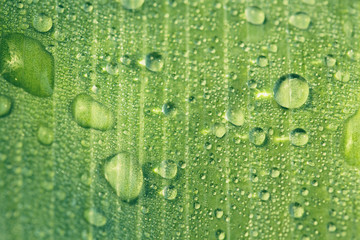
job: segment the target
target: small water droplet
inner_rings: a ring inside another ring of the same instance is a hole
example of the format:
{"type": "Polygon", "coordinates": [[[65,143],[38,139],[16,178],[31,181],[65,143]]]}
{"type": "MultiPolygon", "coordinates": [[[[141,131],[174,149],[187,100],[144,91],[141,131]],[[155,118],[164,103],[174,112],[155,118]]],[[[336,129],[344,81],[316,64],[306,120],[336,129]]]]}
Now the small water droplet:
{"type": "Polygon", "coordinates": [[[311,18],[310,17],[307,13],[303,12],[298,12],[290,16],[289,21],[290,24],[302,30],[307,30],[311,22],[311,18]]]}
{"type": "Polygon", "coordinates": [[[230,108],[226,113],[225,117],[227,121],[228,121],[232,124],[236,126],[240,126],[244,124],[245,120],[245,116],[244,112],[240,109],[232,108],[230,108]]]}
{"type": "Polygon", "coordinates": [[[331,233],[335,232],[336,230],[336,225],[334,223],[330,222],[329,222],[327,226],[328,231],[331,233]]]}
{"type": "Polygon", "coordinates": [[[109,62],[106,66],[105,68],[108,74],[109,73],[111,75],[118,75],[119,73],[119,67],[117,63],[113,62],[109,62]]]}
{"type": "Polygon", "coordinates": [[[226,129],[225,125],[220,123],[217,123],[213,125],[213,132],[216,137],[220,138],[224,137],[224,136],[226,133],[226,129]]]}
{"type": "Polygon", "coordinates": [[[162,194],[166,200],[174,200],[176,198],[177,194],[177,189],[172,185],[168,185],[170,186],[165,186],[161,193],[162,193],[162,194]]]}
{"type": "Polygon", "coordinates": [[[92,12],[94,7],[93,7],[92,3],[88,2],[86,2],[83,7],[84,11],[88,13],[92,12]]]}
{"type": "Polygon", "coordinates": [[[266,190],[262,190],[261,192],[260,190],[259,196],[262,201],[266,201],[270,199],[270,193],[266,190]]]}
{"type": "Polygon", "coordinates": [[[270,173],[271,177],[276,178],[280,176],[280,170],[277,168],[272,168],[270,171],[270,173]]]}
{"type": "Polygon", "coordinates": [[[344,72],[341,70],[337,71],[334,75],[335,79],[336,79],[343,82],[348,82],[350,79],[350,74],[348,72],[344,72]]]}
{"type": "Polygon", "coordinates": [[[37,135],[38,140],[41,144],[46,145],[51,145],[53,142],[54,138],[54,134],[52,129],[48,127],[41,125],[38,130],[37,135]]]}
{"type": "Polygon", "coordinates": [[[219,219],[222,218],[224,211],[222,209],[218,208],[213,212],[215,213],[215,217],[219,219]]]}
{"type": "Polygon", "coordinates": [[[259,56],[257,59],[257,64],[261,67],[266,67],[268,64],[268,59],[264,56],[259,56]]]}
{"type": "Polygon", "coordinates": [[[226,237],[226,235],[224,231],[220,229],[216,231],[215,236],[216,234],[216,239],[219,240],[224,240],[226,237]]]}
{"type": "Polygon", "coordinates": [[[273,91],[274,93],[274,97],[277,103],[281,106],[285,108],[298,108],[302,106],[307,100],[309,95],[309,86],[307,82],[304,78],[297,74],[289,74],[281,77],[279,79],[276,83],[273,91]]]}
{"type": "Polygon", "coordinates": [[[176,177],[177,171],[177,166],[175,162],[171,160],[163,160],[159,165],[158,167],[153,170],[162,177],[168,179],[172,179],[176,177]]]}
{"type": "Polygon", "coordinates": [[[325,57],[324,61],[325,59],[325,63],[328,67],[332,67],[335,66],[336,62],[336,59],[333,55],[329,54],[325,57]]]}
{"type": "Polygon", "coordinates": [[[292,203],[291,203],[289,207],[290,216],[296,219],[298,219],[303,217],[305,212],[304,208],[302,207],[300,203],[296,202],[292,203]]]}
{"type": "Polygon", "coordinates": [[[250,6],[245,9],[245,16],[247,21],[252,24],[256,25],[260,25],[264,23],[265,19],[265,15],[264,11],[260,8],[256,6],[250,6]]]}
{"type": "Polygon", "coordinates": [[[2,117],[6,116],[11,112],[12,106],[12,100],[8,97],[4,95],[0,95],[0,117],[2,117]]]}
{"type": "Polygon", "coordinates": [[[158,72],[162,70],[164,64],[162,59],[162,55],[156,52],[152,52],[152,53],[147,54],[145,60],[145,65],[147,69],[154,72],[158,72]]]}
{"type": "Polygon", "coordinates": [[[309,138],[307,133],[304,129],[300,128],[296,128],[290,132],[290,141],[292,145],[297,146],[303,146],[307,144],[309,138]]]}
{"type": "Polygon", "coordinates": [[[162,106],[162,110],[163,114],[168,115],[173,115],[176,111],[175,105],[171,102],[167,102],[169,103],[166,103],[162,106]]]}
{"type": "Polygon", "coordinates": [[[359,149],[360,143],[360,110],[358,110],[355,114],[348,119],[346,121],[344,125],[342,141],[342,151],[344,155],[346,161],[349,165],[354,166],[360,166],[360,147],[359,149]]]}
{"type": "Polygon", "coordinates": [[[144,3],[145,0],[117,0],[120,1],[124,8],[131,10],[139,9],[144,3]]]}
{"type": "Polygon", "coordinates": [[[262,128],[256,127],[249,132],[249,138],[250,142],[254,144],[256,146],[261,146],[265,144],[266,140],[266,133],[262,128]]]}
{"type": "Polygon", "coordinates": [[[91,208],[84,211],[84,217],[88,223],[89,223],[95,226],[100,227],[105,225],[107,221],[107,219],[100,213],[94,209],[92,208],[91,208]]]}
{"type": "Polygon", "coordinates": [[[52,27],[53,23],[52,18],[48,16],[43,13],[36,15],[33,20],[33,26],[37,31],[42,32],[48,32],[52,27]]]}

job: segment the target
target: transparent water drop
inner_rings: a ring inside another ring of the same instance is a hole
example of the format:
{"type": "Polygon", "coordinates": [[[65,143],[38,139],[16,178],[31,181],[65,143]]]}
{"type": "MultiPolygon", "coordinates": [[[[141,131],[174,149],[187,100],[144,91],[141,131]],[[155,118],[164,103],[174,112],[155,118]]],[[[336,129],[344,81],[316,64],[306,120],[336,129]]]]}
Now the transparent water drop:
{"type": "Polygon", "coordinates": [[[290,132],[290,141],[292,145],[297,146],[303,146],[307,144],[309,138],[307,133],[304,129],[300,128],[296,128],[290,132]]]}
{"type": "Polygon", "coordinates": [[[84,211],[84,217],[87,222],[97,227],[100,227],[105,225],[107,221],[106,217],[104,217],[101,213],[96,210],[92,208],[91,208],[84,211]]]}
{"type": "Polygon", "coordinates": [[[224,137],[226,133],[226,129],[225,125],[220,123],[217,123],[213,125],[213,132],[216,137],[220,138],[224,137]]]}
{"type": "Polygon", "coordinates": [[[81,126],[85,128],[92,128],[97,130],[101,130],[103,131],[111,129],[114,125],[115,122],[114,115],[109,109],[99,102],[95,100],[90,96],[86,94],[80,94],[75,97],[71,105],[71,112],[73,116],[75,121],[81,126]]]}
{"type": "Polygon", "coordinates": [[[168,200],[174,200],[176,198],[177,194],[177,189],[172,185],[168,185],[170,186],[165,186],[162,191],[163,192],[161,192],[165,199],[168,200]]]}
{"type": "Polygon", "coordinates": [[[272,168],[270,171],[270,176],[274,178],[276,178],[280,176],[280,170],[277,168],[272,168]]]}
{"type": "Polygon", "coordinates": [[[168,102],[166,103],[162,106],[162,110],[163,114],[167,115],[171,115],[175,113],[176,111],[175,104],[172,103],[172,102],[168,102]]]}
{"type": "Polygon", "coordinates": [[[33,26],[37,31],[42,32],[48,32],[52,27],[53,23],[52,18],[48,16],[43,13],[36,15],[33,20],[33,26]]]}
{"type": "Polygon", "coordinates": [[[170,160],[163,160],[159,165],[158,167],[153,170],[162,177],[168,179],[172,179],[176,177],[177,173],[177,165],[174,161],[170,160]]]}
{"type": "Polygon", "coordinates": [[[141,168],[137,160],[127,153],[123,152],[118,154],[105,163],[104,170],[105,179],[107,180],[114,190],[119,198],[125,201],[129,202],[137,198],[141,191],[143,183],[143,173],[141,168]]]}
{"type": "Polygon", "coordinates": [[[2,117],[6,116],[11,112],[12,106],[12,100],[8,97],[4,95],[0,95],[0,117],[2,117]]]}
{"type": "Polygon", "coordinates": [[[247,82],[247,84],[250,89],[256,89],[257,87],[257,82],[255,80],[251,79],[247,82]]]}
{"type": "Polygon", "coordinates": [[[242,126],[244,124],[245,120],[245,116],[244,112],[240,109],[235,108],[232,108],[228,109],[225,116],[226,120],[230,122],[232,124],[236,126],[242,126]]]}
{"type": "Polygon", "coordinates": [[[314,5],[316,2],[316,0],[302,0],[303,2],[310,5],[314,5]]]}
{"type": "Polygon", "coordinates": [[[245,17],[248,22],[255,25],[260,25],[264,23],[265,19],[265,15],[264,11],[260,8],[256,6],[250,6],[245,9],[245,17]]]}
{"type": "Polygon", "coordinates": [[[285,108],[298,108],[302,106],[307,100],[309,95],[309,86],[307,82],[304,78],[297,74],[289,74],[281,77],[279,79],[276,83],[273,91],[274,93],[274,97],[277,103],[281,106],[285,108]]]}
{"type": "Polygon", "coordinates": [[[130,66],[132,63],[132,61],[130,57],[131,56],[125,55],[120,57],[120,61],[123,65],[128,66],[130,66]]]}
{"type": "Polygon", "coordinates": [[[350,73],[342,71],[343,70],[341,70],[337,71],[334,75],[335,79],[336,79],[343,82],[348,82],[350,79],[350,73]]]}
{"type": "Polygon", "coordinates": [[[270,193],[266,190],[261,190],[259,194],[260,199],[263,201],[268,201],[270,198],[270,193]]]}
{"type": "Polygon", "coordinates": [[[254,144],[256,146],[261,146],[265,144],[267,135],[265,131],[262,128],[256,127],[249,132],[249,138],[250,142],[254,144]]]}
{"type": "Polygon", "coordinates": [[[336,226],[333,222],[329,222],[327,225],[327,228],[330,233],[332,233],[336,231],[336,226]]]}
{"type": "Polygon", "coordinates": [[[93,6],[91,2],[85,2],[85,3],[83,7],[84,11],[88,13],[92,12],[94,7],[93,6]]]}
{"type": "Polygon", "coordinates": [[[226,237],[226,235],[224,231],[220,229],[216,231],[215,235],[217,240],[224,240],[226,237]]]}
{"type": "Polygon", "coordinates": [[[349,165],[354,166],[360,167],[360,147],[359,149],[360,143],[360,110],[358,110],[355,114],[348,119],[346,121],[344,125],[343,131],[342,142],[341,147],[342,145],[342,151],[344,155],[345,159],[345,160],[349,165]]]}
{"type": "Polygon", "coordinates": [[[118,0],[116,1],[120,1],[124,8],[131,10],[139,9],[144,3],[145,0],[118,0]]]}
{"type": "Polygon", "coordinates": [[[118,75],[119,73],[119,67],[117,63],[113,62],[109,62],[109,64],[108,62],[105,68],[107,73],[109,73],[111,75],[118,75]]]}
{"type": "Polygon", "coordinates": [[[264,56],[259,56],[257,59],[257,63],[260,67],[264,67],[268,66],[268,59],[264,56]]]}
{"type": "Polygon", "coordinates": [[[147,69],[154,72],[158,72],[162,70],[164,64],[163,62],[162,55],[157,52],[152,52],[148,54],[147,54],[145,58],[145,65],[147,69]]]}
{"type": "Polygon", "coordinates": [[[41,125],[38,130],[37,134],[37,138],[40,143],[44,145],[51,145],[53,143],[54,139],[54,134],[52,129],[48,127],[41,125]]]}
{"type": "Polygon", "coordinates": [[[329,54],[326,56],[325,57],[325,63],[328,67],[332,67],[335,66],[336,62],[336,59],[333,55],[329,54]]]}
{"type": "Polygon", "coordinates": [[[298,12],[290,16],[289,21],[289,23],[299,29],[304,30],[308,29],[309,26],[311,22],[311,18],[310,17],[307,13],[303,12],[298,12]]]}
{"type": "Polygon", "coordinates": [[[214,211],[215,217],[219,219],[222,218],[222,217],[224,213],[224,211],[222,209],[218,208],[214,211]]]}
{"type": "Polygon", "coordinates": [[[289,209],[290,216],[296,219],[302,218],[304,215],[305,211],[301,204],[297,202],[295,202],[290,204],[289,209]]]}

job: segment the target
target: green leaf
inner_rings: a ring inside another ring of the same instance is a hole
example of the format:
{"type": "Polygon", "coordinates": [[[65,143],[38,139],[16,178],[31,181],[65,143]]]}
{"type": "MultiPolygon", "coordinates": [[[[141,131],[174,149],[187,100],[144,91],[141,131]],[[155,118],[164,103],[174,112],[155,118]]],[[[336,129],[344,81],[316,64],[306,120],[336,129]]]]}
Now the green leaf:
{"type": "Polygon", "coordinates": [[[360,234],[359,118],[356,114],[360,107],[359,89],[360,34],[359,22],[360,6],[359,1],[313,0],[283,1],[246,0],[144,0],[86,0],[0,1],[0,239],[272,239],[357,239],[360,234]],[[19,56],[26,59],[23,68],[6,73],[4,64],[12,63],[8,44],[16,47],[19,56]]]}

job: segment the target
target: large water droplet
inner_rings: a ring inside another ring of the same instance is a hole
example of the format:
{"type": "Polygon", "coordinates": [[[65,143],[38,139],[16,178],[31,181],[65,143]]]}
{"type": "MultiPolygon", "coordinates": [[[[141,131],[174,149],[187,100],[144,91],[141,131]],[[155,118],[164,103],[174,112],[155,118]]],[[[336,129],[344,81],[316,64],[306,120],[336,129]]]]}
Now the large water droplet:
{"type": "Polygon", "coordinates": [[[309,15],[307,13],[303,12],[298,12],[290,16],[289,21],[290,24],[300,29],[304,30],[308,29],[309,25],[310,25],[311,19],[309,15]]]}
{"type": "Polygon", "coordinates": [[[115,122],[113,113],[106,107],[102,104],[96,101],[90,96],[86,94],[80,94],[75,97],[71,105],[71,112],[73,116],[75,121],[81,126],[87,128],[91,128],[104,131],[112,128],[115,122]]]}
{"type": "Polygon", "coordinates": [[[225,115],[226,120],[230,122],[231,123],[236,126],[240,126],[244,124],[245,120],[245,115],[243,111],[239,109],[234,108],[230,108],[226,113],[226,117],[225,115]]]}
{"type": "Polygon", "coordinates": [[[177,166],[175,162],[171,160],[165,160],[161,162],[158,167],[153,170],[162,177],[168,179],[172,179],[176,176],[177,172],[177,166]]]}
{"type": "Polygon", "coordinates": [[[304,208],[299,203],[295,202],[290,204],[289,209],[290,216],[296,219],[302,218],[305,212],[304,208]]]}
{"type": "Polygon", "coordinates": [[[120,1],[124,8],[131,10],[134,10],[140,8],[143,4],[145,0],[117,0],[120,1]]]}
{"type": "Polygon", "coordinates": [[[3,36],[0,45],[0,72],[5,79],[16,86],[23,88],[26,91],[36,96],[43,97],[48,97],[52,95],[54,83],[54,60],[52,55],[46,51],[43,45],[39,41],[29,37],[27,37],[22,34],[8,34],[10,35],[3,36]]]}
{"type": "Polygon", "coordinates": [[[37,15],[36,15],[33,20],[33,26],[37,31],[42,32],[47,32],[51,29],[53,24],[52,19],[52,18],[42,13],[37,15]]]}
{"type": "Polygon", "coordinates": [[[89,223],[95,226],[100,227],[105,225],[107,221],[107,219],[100,213],[94,209],[92,208],[91,208],[84,211],[84,217],[88,223],[89,223]]]}
{"type": "Polygon", "coordinates": [[[276,83],[274,89],[274,97],[277,103],[281,106],[287,108],[298,108],[302,106],[307,100],[309,93],[309,86],[307,82],[304,78],[299,75],[295,74],[289,74],[281,77],[279,79],[276,83]]]}
{"type": "Polygon", "coordinates": [[[307,144],[309,138],[307,133],[304,129],[298,128],[296,128],[290,132],[290,140],[292,145],[297,146],[303,146],[307,144]]]}
{"type": "Polygon", "coordinates": [[[52,129],[48,127],[41,125],[38,130],[37,135],[38,140],[41,144],[46,145],[51,145],[53,142],[54,138],[54,134],[52,129]]]}
{"type": "Polygon", "coordinates": [[[131,201],[137,198],[142,188],[143,180],[143,173],[138,161],[127,153],[120,153],[113,157],[106,163],[104,167],[104,171],[105,177],[116,193],[122,200],[127,201],[131,201]]]}
{"type": "Polygon", "coordinates": [[[9,114],[11,110],[12,106],[12,102],[10,98],[4,95],[0,95],[0,117],[3,117],[9,114]]]}
{"type": "Polygon", "coordinates": [[[358,110],[355,114],[347,120],[344,126],[342,141],[342,148],[345,158],[346,162],[350,165],[359,167],[360,165],[360,114],[360,110],[358,110]]]}
{"type": "Polygon", "coordinates": [[[256,25],[260,25],[264,23],[265,19],[265,15],[264,11],[260,8],[256,6],[250,6],[245,9],[245,16],[247,21],[252,24],[256,25]]]}
{"type": "Polygon", "coordinates": [[[257,146],[261,146],[265,144],[266,140],[266,133],[262,128],[256,127],[249,132],[249,138],[250,142],[257,146]]]}
{"type": "Polygon", "coordinates": [[[147,54],[145,58],[145,65],[147,69],[154,72],[158,72],[162,70],[164,64],[162,59],[162,55],[156,52],[152,52],[148,54],[147,54]]]}

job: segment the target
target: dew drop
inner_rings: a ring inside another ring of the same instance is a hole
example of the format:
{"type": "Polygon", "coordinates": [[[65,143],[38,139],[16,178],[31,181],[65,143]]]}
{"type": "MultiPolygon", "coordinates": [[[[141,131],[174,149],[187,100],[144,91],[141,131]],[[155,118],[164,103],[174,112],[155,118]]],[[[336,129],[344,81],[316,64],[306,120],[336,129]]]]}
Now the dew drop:
{"type": "Polygon", "coordinates": [[[15,33],[3,36],[0,45],[0,68],[3,78],[14,85],[22,88],[29,93],[35,96],[42,97],[48,97],[52,95],[54,83],[54,58],[50,53],[46,51],[44,46],[37,40],[24,35],[15,33]]]}
{"type": "Polygon", "coordinates": [[[302,218],[304,215],[305,211],[303,207],[299,203],[295,202],[290,204],[289,209],[290,216],[296,219],[302,218]]]}
{"type": "Polygon", "coordinates": [[[52,129],[48,127],[41,125],[38,130],[37,135],[38,140],[41,144],[46,145],[51,145],[53,142],[54,138],[54,134],[52,129]]]}
{"type": "Polygon", "coordinates": [[[216,137],[220,138],[224,137],[224,136],[226,133],[226,129],[225,125],[220,123],[217,123],[213,125],[213,132],[216,137]]]}
{"type": "Polygon", "coordinates": [[[336,231],[336,225],[334,223],[330,222],[327,224],[327,228],[330,233],[332,233],[336,231]]]}
{"type": "Polygon", "coordinates": [[[262,190],[261,192],[260,190],[259,196],[262,201],[268,201],[270,198],[270,193],[266,190],[262,190]]]}
{"type": "Polygon", "coordinates": [[[117,0],[120,1],[124,8],[131,10],[139,9],[144,3],[145,0],[117,0]]]}
{"type": "Polygon", "coordinates": [[[303,146],[307,144],[309,138],[307,133],[304,129],[300,128],[296,128],[290,132],[290,141],[292,145],[297,146],[303,146]]]}
{"type": "Polygon", "coordinates": [[[310,25],[311,19],[309,15],[307,13],[303,12],[298,12],[290,16],[289,21],[289,23],[299,29],[304,30],[308,29],[309,25],[310,25]]]}
{"type": "Polygon", "coordinates": [[[162,55],[157,52],[152,52],[148,54],[147,53],[145,60],[145,65],[147,69],[153,72],[160,72],[162,69],[164,64],[162,59],[162,55]]]}
{"type": "Polygon", "coordinates": [[[177,166],[175,162],[171,160],[163,160],[159,165],[158,167],[153,170],[162,177],[168,179],[172,179],[176,177],[177,171],[177,166]]]}
{"type": "Polygon", "coordinates": [[[106,72],[110,74],[111,75],[118,75],[119,73],[119,67],[117,63],[111,62],[107,64],[105,68],[106,72]]]}
{"type": "Polygon", "coordinates": [[[335,66],[336,62],[336,59],[333,55],[329,54],[325,57],[325,63],[328,67],[332,67],[335,66]]]}
{"type": "Polygon", "coordinates": [[[41,14],[36,15],[33,20],[33,27],[39,32],[43,32],[41,33],[48,32],[52,27],[53,23],[52,18],[48,16],[43,13],[39,13],[41,14]]]}
{"type": "Polygon", "coordinates": [[[270,175],[272,178],[276,178],[280,176],[280,170],[277,168],[272,168],[270,171],[270,175]]]}
{"type": "Polygon", "coordinates": [[[91,208],[84,211],[84,217],[88,223],[89,223],[97,227],[100,227],[105,225],[107,221],[107,219],[100,213],[94,209],[92,208],[91,208]]]}
{"type": "Polygon", "coordinates": [[[86,94],[80,94],[75,97],[71,105],[71,112],[73,116],[75,121],[81,126],[85,128],[91,128],[104,131],[112,128],[115,122],[113,113],[109,109],[99,102],[95,101],[92,97],[86,94]]]}
{"type": "Polygon", "coordinates": [[[355,114],[348,119],[346,121],[344,125],[342,141],[342,151],[344,155],[346,161],[349,165],[354,166],[360,167],[360,147],[359,149],[360,143],[360,110],[358,110],[355,114]]]}
{"type": "Polygon", "coordinates": [[[138,197],[141,191],[143,183],[143,173],[137,159],[131,157],[130,154],[124,152],[118,154],[105,163],[104,170],[105,179],[107,180],[114,190],[120,199],[130,202],[138,197]]]}
{"type": "Polygon", "coordinates": [[[257,64],[261,67],[266,67],[268,64],[268,59],[264,56],[259,56],[257,59],[257,64]]]}
{"type": "Polygon", "coordinates": [[[219,219],[222,218],[224,211],[222,209],[218,208],[213,212],[215,213],[215,217],[219,219]]]}
{"type": "Polygon", "coordinates": [[[232,124],[236,126],[242,126],[244,124],[245,120],[245,116],[244,112],[240,109],[232,108],[230,108],[226,113],[225,117],[227,121],[228,121],[232,124]]]}
{"type": "Polygon", "coordinates": [[[255,25],[260,25],[264,23],[265,19],[265,15],[264,11],[260,8],[256,6],[250,6],[245,9],[245,17],[248,22],[255,25]]]}
{"type": "Polygon", "coordinates": [[[0,95],[0,117],[2,117],[6,116],[11,112],[12,106],[12,102],[10,98],[4,95],[0,95]]]}
{"type": "Polygon", "coordinates": [[[165,103],[162,107],[162,110],[163,114],[167,115],[171,115],[175,113],[176,111],[175,105],[171,102],[167,102],[169,103],[165,103]]]}
{"type": "Polygon", "coordinates": [[[344,72],[340,70],[338,71],[334,74],[335,79],[336,79],[343,82],[348,82],[350,79],[350,74],[348,72],[344,72]]]}
{"type": "Polygon", "coordinates": [[[161,193],[167,201],[168,200],[174,200],[176,198],[177,194],[177,189],[172,185],[168,185],[170,186],[165,186],[163,189],[161,193]]]}
{"type": "Polygon", "coordinates": [[[273,91],[275,100],[279,105],[285,108],[289,108],[291,109],[300,107],[307,101],[309,93],[309,86],[307,82],[304,78],[299,75],[295,74],[288,74],[280,77],[276,83],[273,91]]]}
{"type": "Polygon", "coordinates": [[[262,128],[256,127],[249,132],[249,138],[250,142],[254,144],[256,146],[261,146],[265,144],[266,140],[266,133],[262,128]]]}
{"type": "Polygon", "coordinates": [[[226,235],[224,231],[220,229],[216,231],[215,236],[216,234],[216,239],[219,240],[224,240],[226,237],[226,235]]]}

